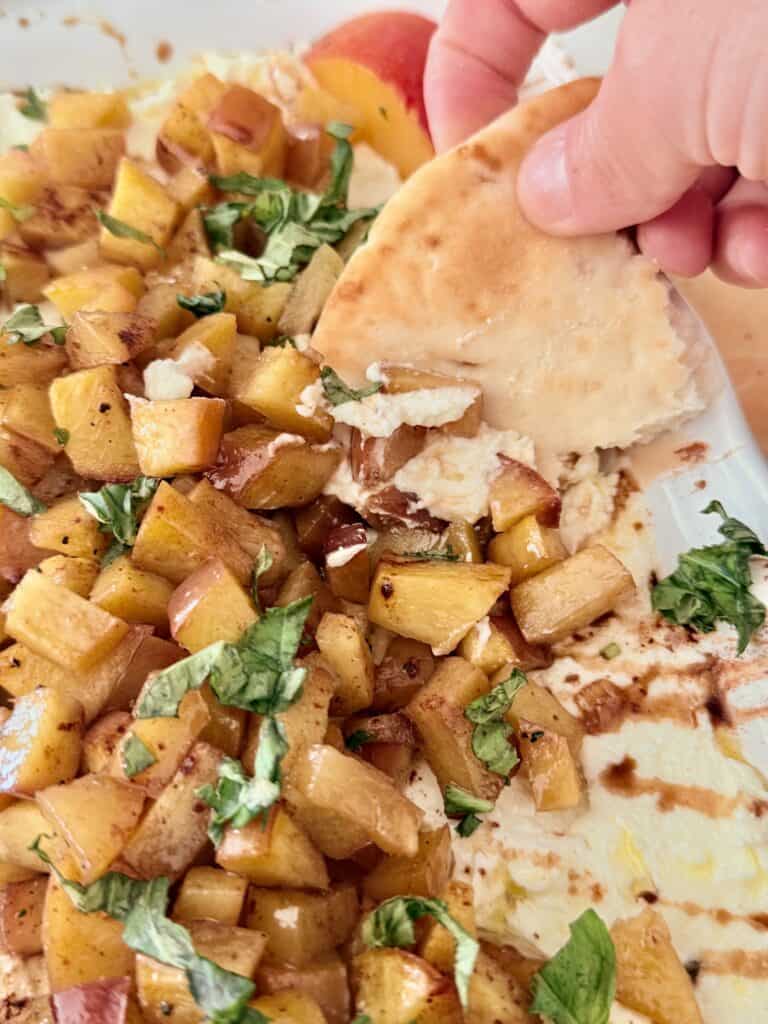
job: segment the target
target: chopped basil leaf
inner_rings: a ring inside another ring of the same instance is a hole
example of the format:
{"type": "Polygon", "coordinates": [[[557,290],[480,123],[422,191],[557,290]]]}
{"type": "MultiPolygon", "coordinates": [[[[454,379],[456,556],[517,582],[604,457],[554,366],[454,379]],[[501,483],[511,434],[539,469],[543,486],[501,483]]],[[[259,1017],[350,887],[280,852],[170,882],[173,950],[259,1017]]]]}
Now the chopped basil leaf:
{"type": "Polygon", "coordinates": [[[27,517],[46,511],[46,506],[41,502],[6,469],[0,465],[0,504],[5,506],[17,514],[27,517]]]}
{"type": "Polygon", "coordinates": [[[118,872],[109,872],[88,886],[66,879],[43,849],[41,843],[42,839],[53,837],[41,833],[29,847],[54,873],[76,909],[83,913],[103,912],[119,921],[124,922],[135,904],[139,901],[163,914],[166,905],[169,880],[163,877],[147,881],[134,879],[118,872]]]}
{"type": "Polygon", "coordinates": [[[186,693],[200,688],[216,666],[226,658],[227,649],[234,646],[223,641],[218,641],[158,672],[154,677],[134,710],[135,718],[166,717],[176,717],[182,700],[186,693]]]}
{"type": "Polygon", "coordinates": [[[373,1024],[373,1020],[370,1016],[366,1014],[362,1014],[355,1017],[351,1024],[373,1024]]]}
{"type": "Polygon", "coordinates": [[[211,686],[216,696],[223,704],[238,707],[264,715],[275,714],[287,709],[300,696],[307,670],[294,666],[293,662],[302,640],[305,624],[313,601],[310,596],[283,607],[271,607],[259,620],[247,629],[233,650],[233,656],[214,668],[211,678],[211,686]]]}
{"type": "Polygon", "coordinates": [[[108,484],[95,492],[80,492],[79,497],[80,501],[86,509],[99,523],[101,532],[113,534],[114,542],[104,557],[103,562],[108,564],[134,545],[137,535],[140,517],[154,494],[159,484],[159,480],[140,475],[129,484],[108,484]]]}
{"type": "Polygon", "coordinates": [[[23,102],[18,105],[18,109],[21,114],[29,119],[38,120],[43,122],[47,121],[47,105],[39,96],[34,88],[29,87],[23,95],[23,102]]]}
{"type": "Polygon", "coordinates": [[[116,237],[123,239],[129,239],[153,246],[158,252],[164,255],[164,250],[150,235],[101,210],[96,210],[95,213],[98,221],[107,231],[116,237]]]}
{"type": "Polygon", "coordinates": [[[465,814],[469,812],[484,813],[492,811],[494,806],[493,802],[476,796],[460,787],[450,783],[446,788],[444,794],[444,806],[446,814],[450,816],[456,816],[465,814]]]}
{"type": "Polygon", "coordinates": [[[248,205],[244,203],[222,203],[213,207],[205,209],[203,213],[203,222],[209,242],[214,250],[233,248],[234,242],[233,228],[240,219],[248,205]]]}
{"type": "Polygon", "coordinates": [[[266,546],[262,546],[260,550],[252,572],[251,589],[253,601],[258,611],[262,610],[261,609],[258,587],[258,582],[261,576],[269,570],[273,563],[273,556],[266,546]]]}
{"type": "Polygon", "coordinates": [[[364,730],[357,730],[345,737],[344,743],[347,748],[352,751],[357,751],[373,740],[373,735],[364,730]]]}
{"type": "Polygon", "coordinates": [[[457,834],[464,838],[470,837],[482,824],[482,820],[474,813],[468,813],[459,821],[456,827],[457,834]]]}
{"type": "Polygon", "coordinates": [[[446,788],[444,794],[444,805],[445,813],[450,816],[462,816],[456,827],[457,833],[463,837],[470,837],[482,823],[481,819],[476,815],[490,812],[494,806],[493,802],[485,800],[453,784],[449,784],[446,788]]]}
{"type": "Polygon", "coordinates": [[[434,549],[410,552],[405,553],[403,557],[414,560],[429,561],[444,561],[455,562],[459,560],[459,556],[455,554],[450,544],[444,550],[438,549],[434,549]]]}
{"type": "Polygon", "coordinates": [[[192,312],[198,319],[203,317],[221,312],[224,308],[226,301],[226,293],[223,289],[190,296],[177,294],[177,303],[182,309],[192,312]]]}
{"type": "Polygon", "coordinates": [[[136,717],[175,717],[184,694],[200,687],[209,675],[214,694],[225,705],[239,707],[264,715],[279,713],[291,705],[300,695],[307,669],[294,667],[293,661],[301,641],[312,598],[308,597],[282,607],[271,607],[261,619],[248,628],[237,643],[217,642],[160,672],[155,676],[134,712],[136,717]]]}
{"type": "Polygon", "coordinates": [[[404,896],[392,898],[384,902],[365,919],[362,928],[362,940],[370,948],[412,946],[415,942],[414,921],[426,915],[431,916],[451,934],[456,942],[454,977],[462,1006],[467,1007],[469,983],[479,951],[479,944],[450,914],[443,900],[404,896]]]}
{"type": "Polygon", "coordinates": [[[7,210],[17,223],[23,222],[33,215],[35,211],[35,207],[24,205],[17,205],[4,198],[0,197],[0,208],[7,210]]]}
{"type": "Polygon", "coordinates": [[[28,345],[34,344],[46,335],[50,333],[55,343],[60,344],[64,342],[65,327],[51,327],[44,324],[38,306],[29,304],[19,307],[2,326],[2,331],[6,333],[8,345],[22,342],[28,345]]]}
{"type": "Polygon", "coordinates": [[[515,747],[508,742],[513,728],[504,720],[504,715],[511,705],[515,694],[526,682],[526,676],[518,670],[514,670],[509,678],[500,683],[487,694],[471,702],[465,709],[465,716],[473,723],[472,746],[473,752],[485,765],[487,769],[506,778],[519,760],[515,747]]]}
{"type": "Polygon", "coordinates": [[[294,189],[284,181],[273,178],[259,178],[244,172],[227,177],[211,176],[212,183],[223,191],[253,197],[251,202],[225,202],[204,212],[203,217],[209,241],[217,253],[219,261],[236,269],[244,279],[266,283],[293,280],[300,269],[309,262],[315,250],[325,243],[333,245],[342,240],[356,222],[375,218],[379,209],[348,210],[346,206],[349,182],[354,156],[348,137],[352,130],[349,126],[333,123],[326,130],[337,141],[331,160],[331,181],[323,196],[294,189]],[[266,247],[258,258],[234,250],[234,226],[240,219],[252,219],[267,235],[266,247]]]}
{"type": "Polygon", "coordinates": [[[542,968],[534,975],[532,983],[534,996],[529,1012],[544,1016],[555,1024],[608,1024],[616,987],[616,962],[614,945],[605,924],[593,910],[589,909],[570,925],[571,937],[564,947],[542,968]]]}
{"type": "Polygon", "coordinates": [[[359,401],[380,391],[382,386],[382,382],[376,382],[362,389],[357,390],[349,387],[333,369],[326,366],[321,369],[321,380],[325,397],[332,405],[337,406],[353,401],[359,401]]]}
{"type": "Polygon", "coordinates": [[[288,345],[296,349],[296,343],[293,338],[286,335],[279,335],[274,338],[266,341],[262,343],[262,348],[269,347],[285,347],[288,345]]]}
{"type": "Polygon", "coordinates": [[[728,516],[720,502],[714,500],[703,510],[704,514],[718,513],[723,521],[717,530],[726,540],[721,544],[692,549],[679,557],[677,570],[652,589],[652,607],[676,625],[689,626],[701,632],[711,632],[719,620],[735,625],[738,632],[738,654],[743,653],[755,632],[765,622],[766,608],[751,592],[750,559],[753,555],[767,555],[768,551],[753,531],[741,522],[728,516]]]}
{"type": "Polygon", "coordinates": [[[227,824],[236,829],[244,827],[254,819],[263,816],[265,822],[270,809],[280,797],[280,765],[288,749],[284,726],[269,715],[261,720],[259,735],[259,743],[254,765],[254,777],[248,777],[239,761],[226,757],[220,762],[218,780],[215,786],[208,785],[198,790],[198,795],[212,810],[208,833],[215,846],[220,845],[227,824]]]}
{"type": "Polygon", "coordinates": [[[617,657],[621,654],[621,648],[619,644],[613,641],[601,649],[599,653],[606,660],[611,660],[617,657]]]}
{"type": "Polygon", "coordinates": [[[184,971],[193,998],[208,1019],[215,1024],[266,1024],[268,1019],[246,1005],[256,989],[253,982],[242,976],[226,970],[196,952],[187,929],[166,917],[170,880],[162,877],[146,881],[134,879],[116,872],[110,872],[87,887],[65,879],[40,847],[41,835],[30,847],[54,872],[76,908],[83,913],[104,912],[124,924],[122,939],[128,947],[161,963],[184,971]]]}
{"type": "Polygon", "coordinates": [[[12,149],[27,152],[29,151],[29,145],[25,144],[16,144],[11,147],[12,149]]]}
{"type": "Polygon", "coordinates": [[[4,265],[0,264],[0,283],[7,280],[7,273],[6,269],[4,265]]]}
{"type": "Polygon", "coordinates": [[[63,428],[56,427],[53,431],[54,437],[59,445],[64,446],[68,443],[70,436],[70,432],[63,428]]]}
{"type": "Polygon", "coordinates": [[[121,750],[121,757],[123,769],[126,777],[131,778],[155,764],[157,760],[144,742],[137,736],[132,734],[126,738],[121,750]]]}

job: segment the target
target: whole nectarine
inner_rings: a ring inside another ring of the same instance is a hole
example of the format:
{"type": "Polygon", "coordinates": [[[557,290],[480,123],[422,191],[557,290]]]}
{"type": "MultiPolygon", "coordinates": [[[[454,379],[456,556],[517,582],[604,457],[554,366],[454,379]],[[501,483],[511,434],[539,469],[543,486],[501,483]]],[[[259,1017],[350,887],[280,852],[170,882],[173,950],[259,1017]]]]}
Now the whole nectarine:
{"type": "Polygon", "coordinates": [[[366,141],[384,157],[396,166],[404,178],[434,155],[423,99],[422,81],[429,43],[436,26],[432,20],[407,12],[380,12],[359,17],[344,23],[321,39],[313,46],[305,59],[320,86],[338,99],[355,107],[361,113],[356,138],[366,141]]]}

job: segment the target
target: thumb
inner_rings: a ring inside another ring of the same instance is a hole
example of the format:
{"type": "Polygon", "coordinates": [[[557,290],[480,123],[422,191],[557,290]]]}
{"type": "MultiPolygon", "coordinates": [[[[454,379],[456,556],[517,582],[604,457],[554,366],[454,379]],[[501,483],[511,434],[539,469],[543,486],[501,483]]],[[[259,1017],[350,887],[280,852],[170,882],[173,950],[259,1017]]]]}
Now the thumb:
{"type": "Polygon", "coordinates": [[[648,78],[640,88],[632,75],[619,63],[610,70],[596,99],[586,110],[543,136],[523,161],[518,178],[518,197],[525,216],[535,225],[552,234],[567,235],[591,234],[620,229],[652,219],[672,206],[695,181],[700,169],[676,146],[674,124],[665,132],[654,104],[650,102],[648,78]]]}

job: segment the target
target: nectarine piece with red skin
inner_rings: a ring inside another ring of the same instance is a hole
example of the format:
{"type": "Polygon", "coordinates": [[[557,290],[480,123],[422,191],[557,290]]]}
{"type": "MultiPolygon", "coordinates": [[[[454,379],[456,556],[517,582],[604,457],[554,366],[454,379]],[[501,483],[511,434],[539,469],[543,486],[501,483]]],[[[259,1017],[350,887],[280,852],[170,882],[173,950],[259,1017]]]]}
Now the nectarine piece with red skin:
{"type": "Polygon", "coordinates": [[[128,977],[99,980],[76,986],[54,993],[51,998],[56,1024],[125,1024],[129,1001],[130,981],[128,977]]]}
{"type": "Polygon", "coordinates": [[[380,12],[359,17],[343,23],[318,41],[306,56],[306,62],[321,87],[338,99],[352,104],[360,111],[361,117],[356,138],[367,142],[385,158],[395,165],[405,178],[434,155],[424,103],[422,83],[429,42],[437,26],[432,20],[408,12],[380,12]]]}

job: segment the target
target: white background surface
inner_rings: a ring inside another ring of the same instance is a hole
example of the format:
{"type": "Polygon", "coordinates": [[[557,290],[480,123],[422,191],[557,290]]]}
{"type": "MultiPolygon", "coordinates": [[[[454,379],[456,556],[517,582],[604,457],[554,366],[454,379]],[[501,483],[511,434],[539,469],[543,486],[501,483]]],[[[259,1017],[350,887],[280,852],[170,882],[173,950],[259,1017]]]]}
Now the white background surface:
{"type": "MultiPolygon", "coordinates": [[[[175,64],[204,49],[261,50],[310,39],[344,19],[372,9],[409,9],[437,17],[445,6],[444,0],[278,0],[100,0],[96,2],[49,0],[39,5],[24,0],[6,0],[0,24],[0,88],[19,87],[27,84],[84,86],[125,85],[135,77],[167,73],[175,64]],[[168,66],[157,63],[156,45],[165,39],[174,46],[174,59],[168,66]],[[103,18],[126,37],[125,47],[104,32],[98,22],[103,18]],[[64,18],[82,19],[76,27],[64,27],[64,18]],[[28,27],[19,26],[19,18],[29,19],[28,27]]],[[[603,71],[612,47],[613,34],[622,10],[618,9],[566,37],[567,48],[584,74],[603,71]]]]}

